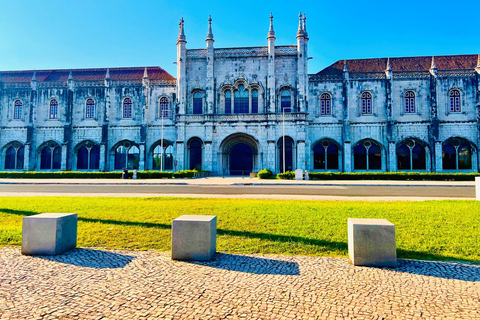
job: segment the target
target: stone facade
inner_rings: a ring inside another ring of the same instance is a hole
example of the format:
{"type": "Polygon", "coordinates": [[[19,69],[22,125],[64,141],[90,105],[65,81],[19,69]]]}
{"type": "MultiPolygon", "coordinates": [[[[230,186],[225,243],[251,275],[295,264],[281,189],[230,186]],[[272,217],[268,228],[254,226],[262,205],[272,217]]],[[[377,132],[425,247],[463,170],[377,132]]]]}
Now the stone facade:
{"type": "Polygon", "coordinates": [[[479,168],[478,151],[480,120],[480,59],[475,55],[378,59],[340,60],[316,74],[308,74],[308,36],[305,16],[300,15],[296,45],[276,46],[272,15],[265,47],[215,48],[210,18],[205,49],[188,49],[182,18],[177,43],[177,80],[159,67],[0,72],[0,168],[7,170],[119,170],[124,167],[146,170],[204,169],[220,175],[241,174],[268,168],[276,172],[299,169],[313,171],[372,171],[477,172],[479,168]]]}

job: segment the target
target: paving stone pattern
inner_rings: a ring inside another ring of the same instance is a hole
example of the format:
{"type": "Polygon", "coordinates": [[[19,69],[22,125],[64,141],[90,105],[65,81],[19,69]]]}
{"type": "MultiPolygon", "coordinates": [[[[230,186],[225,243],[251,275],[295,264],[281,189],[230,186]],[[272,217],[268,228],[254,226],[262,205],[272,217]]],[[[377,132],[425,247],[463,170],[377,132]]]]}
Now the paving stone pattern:
{"type": "Polygon", "coordinates": [[[293,256],[271,256],[216,254],[213,261],[195,263],[172,261],[169,252],[139,251],[112,251],[92,249],[76,249],[55,257],[41,257],[21,256],[19,248],[0,248],[0,319],[150,319],[155,318],[178,319],[381,319],[480,319],[480,266],[476,264],[401,260],[397,269],[354,267],[344,258],[293,256]]]}

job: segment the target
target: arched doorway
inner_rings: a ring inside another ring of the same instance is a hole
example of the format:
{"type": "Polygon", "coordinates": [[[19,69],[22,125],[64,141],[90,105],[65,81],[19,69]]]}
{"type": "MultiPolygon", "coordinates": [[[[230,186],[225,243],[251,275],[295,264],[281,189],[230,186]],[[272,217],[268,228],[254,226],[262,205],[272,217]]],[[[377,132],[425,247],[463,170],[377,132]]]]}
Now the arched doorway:
{"type": "Polygon", "coordinates": [[[252,147],[244,143],[236,143],[230,150],[229,157],[230,171],[230,175],[241,175],[250,173],[253,169],[253,157],[254,153],[252,147]]]}
{"type": "Polygon", "coordinates": [[[259,142],[253,137],[243,133],[237,133],[231,135],[224,139],[219,148],[219,160],[222,164],[222,174],[231,175],[240,175],[244,174],[247,175],[251,172],[260,170],[258,167],[259,161],[259,142]]]}

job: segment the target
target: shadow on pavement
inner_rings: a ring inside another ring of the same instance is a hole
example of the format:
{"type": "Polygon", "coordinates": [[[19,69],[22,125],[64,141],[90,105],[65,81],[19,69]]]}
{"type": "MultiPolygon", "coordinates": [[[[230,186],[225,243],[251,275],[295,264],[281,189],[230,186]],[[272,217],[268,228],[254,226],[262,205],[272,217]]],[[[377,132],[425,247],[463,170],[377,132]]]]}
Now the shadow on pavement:
{"type": "Polygon", "coordinates": [[[108,251],[90,249],[76,248],[77,249],[70,250],[62,254],[55,256],[43,256],[37,255],[33,257],[51,261],[83,267],[102,269],[108,269],[123,268],[136,258],[135,256],[126,255],[108,251]]]}
{"type": "Polygon", "coordinates": [[[261,275],[300,275],[298,263],[294,262],[279,260],[239,255],[221,253],[217,253],[211,261],[202,262],[200,261],[191,261],[190,263],[214,268],[240,272],[261,275]]]}
{"type": "Polygon", "coordinates": [[[434,261],[414,260],[406,260],[398,259],[398,266],[392,270],[399,272],[408,273],[418,275],[435,277],[445,279],[461,280],[463,281],[480,282],[480,265],[477,265],[461,262],[434,261]]]}

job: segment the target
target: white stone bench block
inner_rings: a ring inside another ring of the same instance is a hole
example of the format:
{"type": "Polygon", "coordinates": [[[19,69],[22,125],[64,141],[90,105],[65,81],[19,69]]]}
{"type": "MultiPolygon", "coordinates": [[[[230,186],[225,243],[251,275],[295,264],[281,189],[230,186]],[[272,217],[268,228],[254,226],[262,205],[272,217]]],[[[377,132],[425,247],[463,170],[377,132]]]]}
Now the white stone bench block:
{"type": "Polygon", "coordinates": [[[55,255],[60,254],[68,250],[75,248],[77,243],[77,224],[78,216],[74,213],[44,213],[23,218],[22,237],[22,254],[29,255],[55,255]]]}
{"type": "Polygon", "coordinates": [[[395,226],[390,222],[384,219],[356,219],[348,218],[348,245],[349,257],[352,263],[357,266],[376,266],[393,267],[397,265],[395,230],[395,226]]]}
{"type": "Polygon", "coordinates": [[[476,200],[480,201],[480,177],[475,177],[475,184],[476,196],[476,200]]]}
{"type": "Polygon", "coordinates": [[[216,216],[208,215],[183,215],[178,218],[174,219],[172,223],[172,259],[177,260],[201,260],[203,261],[210,260],[216,251],[216,244],[217,222],[216,216]]]}

